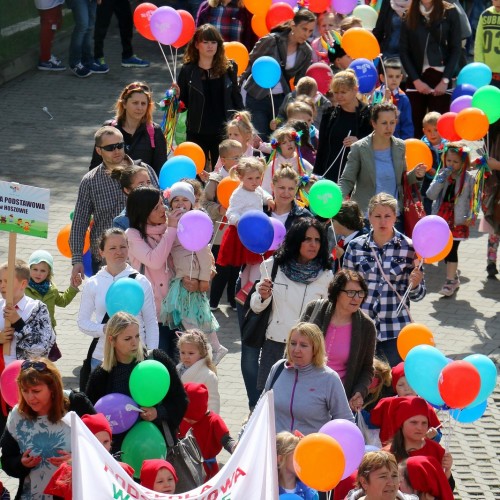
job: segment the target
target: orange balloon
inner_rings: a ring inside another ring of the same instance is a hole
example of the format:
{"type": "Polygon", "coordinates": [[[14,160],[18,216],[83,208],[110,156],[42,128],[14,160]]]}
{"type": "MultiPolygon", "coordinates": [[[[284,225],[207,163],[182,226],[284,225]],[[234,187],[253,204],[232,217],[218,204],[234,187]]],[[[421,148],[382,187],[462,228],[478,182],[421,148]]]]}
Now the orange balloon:
{"type": "Polygon", "coordinates": [[[405,359],[409,351],[416,346],[426,344],[426,345],[435,346],[433,335],[431,330],[424,325],[416,323],[411,323],[402,328],[397,338],[397,348],[400,355],[403,360],[405,359]]]}
{"type": "Polygon", "coordinates": [[[300,440],[295,449],[293,457],[293,463],[295,471],[300,480],[310,487],[320,491],[328,491],[334,488],[340,481],[344,472],[345,466],[345,458],[344,453],[339,443],[329,435],[318,433],[313,433],[306,436],[300,440]]]}
{"type": "Polygon", "coordinates": [[[341,40],[341,45],[344,51],[353,59],[364,58],[373,60],[379,56],[381,52],[379,44],[374,35],[369,31],[363,28],[351,28],[344,33],[341,40]]]}
{"type": "Polygon", "coordinates": [[[238,77],[244,72],[248,65],[249,61],[249,54],[247,49],[242,43],[234,41],[235,42],[227,42],[223,43],[225,52],[227,58],[235,61],[238,67],[238,77]]]}
{"type": "Polygon", "coordinates": [[[261,38],[268,34],[269,34],[269,29],[267,27],[265,15],[255,15],[257,14],[253,15],[251,21],[251,25],[252,29],[257,36],[257,37],[261,38]]]}
{"type": "Polygon", "coordinates": [[[295,89],[295,85],[294,83],[295,77],[291,77],[293,78],[290,78],[289,82],[290,90],[293,92],[295,89]]]}
{"type": "MultiPolygon", "coordinates": [[[[69,239],[71,230],[71,224],[68,224],[61,228],[57,236],[56,243],[58,249],[62,255],[68,258],[72,258],[72,254],[69,243],[69,239]]],[[[84,240],[84,245],[83,249],[82,254],[84,254],[89,250],[90,246],[90,229],[87,229],[84,240]]]]}
{"type": "Polygon", "coordinates": [[[218,185],[217,190],[217,197],[218,201],[226,210],[229,206],[229,200],[231,196],[235,189],[239,186],[240,182],[239,180],[236,180],[229,177],[224,177],[218,185]]]}
{"type": "Polygon", "coordinates": [[[190,158],[194,161],[196,168],[197,175],[205,168],[206,159],[204,152],[202,148],[198,144],[191,142],[187,141],[182,143],[178,145],[174,152],[174,156],[182,155],[186,156],[190,158]]]}
{"type": "Polygon", "coordinates": [[[453,236],[450,230],[449,239],[445,247],[440,253],[435,256],[424,259],[424,263],[429,264],[435,263],[440,261],[447,257],[453,245],[453,236]]]}
{"type": "Polygon", "coordinates": [[[182,23],[182,30],[179,38],[171,45],[177,49],[185,45],[190,41],[194,34],[196,27],[194,19],[192,15],[187,11],[181,9],[177,10],[177,11],[181,17],[182,23]]]}
{"type": "Polygon", "coordinates": [[[250,12],[255,15],[260,15],[265,16],[265,15],[271,6],[273,0],[244,0],[244,7],[250,12]]]}
{"type": "Polygon", "coordinates": [[[133,18],[134,24],[138,32],[147,39],[152,41],[156,41],[156,39],[152,33],[150,27],[150,20],[152,13],[159,8],[155,5],[150,3],[140,3],[136,8],[134,12],[133,18]]]}
{"type": "Polygon", "coordinates": [[[407,170],[410,171],[414,169],[418,164],[423,163],[425,166],[427,171],[431,169],[433,164],[433,158],[432,153],[430,149],[423,141],[416,139],[405,139],[406,151],[406,156],[407,170]]]}
{"type": "Polygon", "coordinates": [[[482,139],[487,134],[489,127],[489,123],[487,115],[480,109],[471,107],[464,109],[458,113],[455,119],[455,129],[462,139],[467,140],[474,141],[482,139]]]}

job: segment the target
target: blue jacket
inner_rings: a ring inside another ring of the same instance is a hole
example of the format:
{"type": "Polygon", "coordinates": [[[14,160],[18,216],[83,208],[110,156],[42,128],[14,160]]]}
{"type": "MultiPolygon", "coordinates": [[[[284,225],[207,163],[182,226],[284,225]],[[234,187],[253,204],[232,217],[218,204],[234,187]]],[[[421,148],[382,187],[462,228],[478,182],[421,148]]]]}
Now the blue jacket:
{"type": "MultiPolygon", "coordinates": [[[[317,491],[305,485],[304,483],[297,479],[296,484],[296,488],[294,494],[301,498],[305,500],[318,500],[319,496],[317,491]]],[[[279,489],[279,496],[286,493],[285,489],[280,486],[279,489]]]]}

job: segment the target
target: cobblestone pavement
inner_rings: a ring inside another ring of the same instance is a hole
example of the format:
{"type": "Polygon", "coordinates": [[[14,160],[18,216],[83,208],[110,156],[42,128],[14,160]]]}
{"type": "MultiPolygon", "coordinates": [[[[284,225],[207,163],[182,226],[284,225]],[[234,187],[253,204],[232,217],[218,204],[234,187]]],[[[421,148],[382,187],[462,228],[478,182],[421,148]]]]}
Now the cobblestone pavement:
{"type": "MultiPolygon", "coordinates": [[[[93,143],[93,133],[104,120],[111,117],[113,104],[123,86],[134,80],[147,80],[159,101],[170,79],[159,49],[154,43],[136,38],[135,43],[137,55],[151,60],[152,64],[148,69],[126,69],[120,67],[120,43],[115,28],[107,38],[105,46],[106,58],[111,70],[108,75],[94,75],[85,79],[78,79],[68,71],[54,74],[34,70],[0,87],[2,152],[1,179],[52,189],[48,241],[22,236],[18,237],[18,256],[27,259],[31,252],[40,247],[48,250],[55,256],[55,282],[61,289],[69,284],[70,261],[59,254],[54,243],[58,230],[70,220],[69,215],[73,208],[80,179],[87,171],[93,143]],[[47,107],[54,119],[43,112],[41,107],[47,107]]],[[[449,357],[457,359],[472,353],[482,353],[489,356],[498,364],[500,360],[500,281],[485,280],[486,235],[473,231],[470,240],[462,244],[460,250],[461,287],[454,298],[443,298],[437,293],[444,279],[444,264],[428,266],[426,270],[428,294],[422,302],[412,305],[414,320],[429,326],[434,333],[438,347],[449,357]]],[[[485,416],[474,424],[457,425],[451,444],[459,499],[500,499],[500,462],[498,454],[500,447],[500,390],[498,386],[489,401],[485,416]]],[[[221,324],[220,340],[230,351],[219,366],[222,415],[235,437],[248,412],[246,398],[240,370],[240,345],[236,313],[223,305],[216,315],[221,324]]],[[[90,342],[75,326],[79,302],[78,296],[68,308],[57,310],[58,340],[63,356],[58,363],[67,387],[76,388],[78,370],[90,342]]],[[[7,260],[7,233],[0,232],[0,261],[7,260]]],[[[15,491],[16,480],[6,479],[11,491],[15,491]]],[[[68,48],[63,46],[57,53],[62,57],[68,48]]],[[[156,121],[160,121],[162,116],[156,115],[156,121]]]]}

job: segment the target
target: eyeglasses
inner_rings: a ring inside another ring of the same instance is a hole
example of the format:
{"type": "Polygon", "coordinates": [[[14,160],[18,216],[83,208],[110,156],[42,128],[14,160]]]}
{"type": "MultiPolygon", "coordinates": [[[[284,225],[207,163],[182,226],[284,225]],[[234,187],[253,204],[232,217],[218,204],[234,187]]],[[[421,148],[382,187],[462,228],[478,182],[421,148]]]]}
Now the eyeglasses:
{"type": "Polygon", "coordinates": [[[39,361],[34,361],[26,360],[22,363],[21,367],[21,371],[24,371],[30,369],[28,368],[32,368],[39,372],[43,372],[43,371],[47,370],[47,366],[45,362],[39,361]]]}
{"type": "Polygon", "coordinates": [[[117,149],[121,150],[122,149],[124,148],[125,143],[123,142],[118,142],[120,143],[111,144],[104,146],[97,146],[104,150],[108,152],[111,152],[117,149]]]}
{"type": "Polygon", "coordinates": [[[357,296],[361,299],[365,298],[367,294],[366,293],[364,290],[340,290],[345,293],[349,298],[353,298],[357,296]]]}

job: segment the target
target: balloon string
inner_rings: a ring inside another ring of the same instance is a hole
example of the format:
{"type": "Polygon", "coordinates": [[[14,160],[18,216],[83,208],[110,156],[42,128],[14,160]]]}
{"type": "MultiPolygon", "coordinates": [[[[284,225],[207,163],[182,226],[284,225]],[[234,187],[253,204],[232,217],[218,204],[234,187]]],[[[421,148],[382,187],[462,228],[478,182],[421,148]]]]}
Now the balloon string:
{"type": "Polygon", "coordinates": [[[159,46],[165,61],[169,72],[173,82],[175,82],[175,78],[174,77],[167,58],[162,46],[160,42],[158,42],[158,44],[159,46]]]}
{"type": "Polygon", "coordinates": [[[177,61],[178,53],[178,49],[176,46],[175,51],[174,65],[174,69],[175,77],[177,74],[177,61]]]}
{"type": "MultiPolygon", "coordinates": [[[[335,158],[325,172],[323,172],[322,176],[325,177],[326,173],[331,169],[336,162],[339,157],[342,156],[341,163],[342,163],[344,153],[346,149],[347,148],[343,145],[341,149],[335,158]]],[[[340,177],[342,164],[339,169],[339,174],[337,178],[337,184],[340,177]]],[[[352,130],[349,130],[349,131],[346,137],[350,136],[352,130]]]]}
{"type": "Polygon", "coordinates": [[[174,75],[173,82],[177,81],[175,80],[176,74],[176,56],[175,58],[172,50],[172,46],[170,45],[168,45],[172,59],[173,63],[173,77],[174,75]]]}
{"type": "Polygon", "coordinates": [[[275,120],[275,110],[273,98],[272,89],[269,89],[270,95],[271,104],[272,108],[272,112],[273,120],[275,120]]]}
{"type": "MultiPolygon", "coordinates": [[[[397,310],[396,311],[396,317],[400,314],[405,303],[408,298],[412,288],[412,285],[411,280],[406,291],[402,298],[397,310]]],[[[421,259],[419,262],[418,269],[421,269],[423,261],[421,259]]]]}
{"type": "Polygon", "coordinates": [[[388,87],[387,78],[385,65],[383,61],[382,54],[381,55],[380,53],[379,58],[383,72],[384,76],[384,83],[387,89],[388,87]]]}
{"type": "Polygon", "coordinates": [[[212,249],[214,242],[218,234],[220,227],[220,223],[217,223],[217,227],[213,237],[209,245],[210,249],[212,249]]]}

